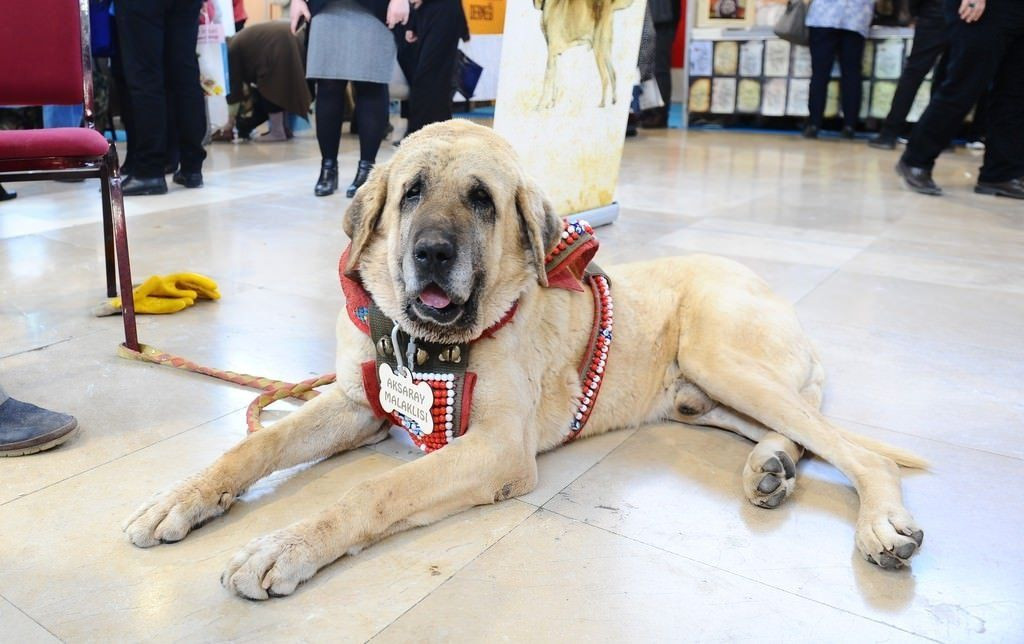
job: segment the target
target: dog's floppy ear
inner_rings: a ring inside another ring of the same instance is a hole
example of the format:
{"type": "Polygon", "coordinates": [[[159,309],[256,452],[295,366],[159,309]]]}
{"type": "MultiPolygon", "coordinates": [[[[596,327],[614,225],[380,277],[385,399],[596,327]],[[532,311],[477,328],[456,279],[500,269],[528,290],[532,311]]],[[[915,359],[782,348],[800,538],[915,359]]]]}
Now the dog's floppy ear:
{"type": "Polygon", "coordinates": [[[561,220],[554,212],[550,203],[535,183],[530,178],[524,178],[516,194],[516,208],[521,221],[524,243],[537,271],[538,282],[543,286],[548,286],[547,276],[545,268],[545,260],[547,253],[557,243],[563,227],[561,220]]]}
{"type": "Polygon", "coordinates": [[[352,241],[343,273],[350,275],[355,272],[359,258],[375,231],[384,209],[387,195],[389,164],[384,164],[373,169],[364,185],[359,188],[343,219],[343,230],[352,241]]]}

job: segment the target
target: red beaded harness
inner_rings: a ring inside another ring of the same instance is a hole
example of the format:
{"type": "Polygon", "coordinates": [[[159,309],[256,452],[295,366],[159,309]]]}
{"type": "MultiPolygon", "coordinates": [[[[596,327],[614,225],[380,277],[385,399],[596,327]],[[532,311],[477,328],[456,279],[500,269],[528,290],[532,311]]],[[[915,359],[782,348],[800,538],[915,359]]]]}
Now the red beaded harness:
{"type": "MultiPolygon", "coordinates": [[[[339,265],[340,280],[346,297],[346,308],[352,322],[375,342],[376,358],[362,365],[362,378],[367,401],[377,416],[405,429],[415,444],[426,453],[440,448],[467,431],[476,374],[466,370],[471,344],[436,344],[417,340],[409,352],[410,338],[380,311],[358,279],[344,274],[349,252],[346,248],[339,265]],[[378,370],[381,364],[399,365],[407,352],[413,383],[428,383],[434,397],[431,412],[434,430],[425,432],[415,420],[397,411],[386,413],[379,402],[380,384],[378,370]]],[[[565,443],[574,440],[582,431],[595,405],[600,389],[612,337],[614,307],[608,278],[591,261],[599,246],[588,223],[581,222],[565,222],[560,241],[547,255],[545,263],[549,287],[583,291],[586,283],[594,297],[594,322],[589,343],[579,368],[583,394],[565,430],[565,443]]],[[[481,337],[490,337],[513,319],[517,307],[514,303],[511,308],[496,324],[484,331],[481,337]]]]}

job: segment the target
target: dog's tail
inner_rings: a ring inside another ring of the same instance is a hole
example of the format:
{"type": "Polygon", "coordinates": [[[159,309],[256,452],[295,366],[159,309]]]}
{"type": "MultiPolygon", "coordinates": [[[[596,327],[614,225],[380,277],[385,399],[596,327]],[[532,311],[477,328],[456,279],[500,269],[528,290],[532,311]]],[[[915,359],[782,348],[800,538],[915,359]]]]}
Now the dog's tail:
{"type": "Polygon", "coordinates": [[[865,436],[840,428],[841,436],[848,441],[893,460],[899,465],[910,468],[925,470],[931,469],[927,460],[911,452],[865,436]]]}

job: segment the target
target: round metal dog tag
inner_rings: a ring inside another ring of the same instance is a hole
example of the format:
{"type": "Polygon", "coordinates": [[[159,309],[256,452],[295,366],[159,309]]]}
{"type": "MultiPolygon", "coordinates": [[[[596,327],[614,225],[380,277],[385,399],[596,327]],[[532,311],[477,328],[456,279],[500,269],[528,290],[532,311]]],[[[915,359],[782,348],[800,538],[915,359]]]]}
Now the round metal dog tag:
{"type": "Polygon", "coordinates": [[[427,382],[414,383],[407,369],[402,369],[396,374],[388,364],[380,364],[379,369],[379,401],[382,408],[386,413],[397,412],[416,424],[420,434],[430,434],[433,430],[432,406],[434,401],[433,391],[427,382]]]}

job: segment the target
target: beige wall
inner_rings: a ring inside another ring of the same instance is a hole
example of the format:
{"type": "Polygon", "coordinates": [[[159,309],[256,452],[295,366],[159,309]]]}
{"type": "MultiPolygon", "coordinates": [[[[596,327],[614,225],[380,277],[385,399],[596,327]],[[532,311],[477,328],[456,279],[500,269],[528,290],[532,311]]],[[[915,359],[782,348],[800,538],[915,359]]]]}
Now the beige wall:
{"type": "Polygon", "coordinates": [[[279,18],[287,15],[287,10],[279,6],[269,7],[272,11],[268,16],[268,6],[272,3],[268,0],[244,0],[245,7],[249,22],[253,23],[266,21],[271,18],[279,18]]]}

